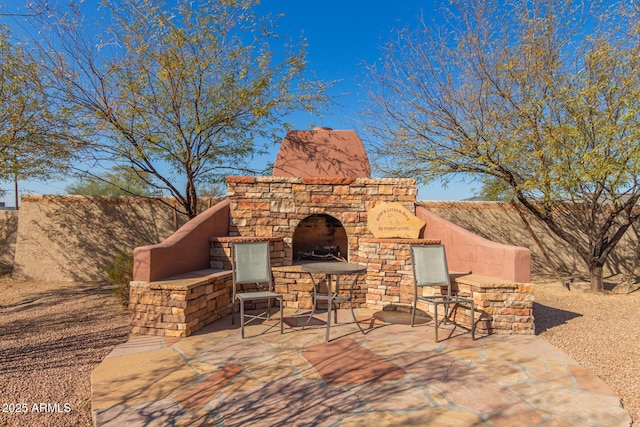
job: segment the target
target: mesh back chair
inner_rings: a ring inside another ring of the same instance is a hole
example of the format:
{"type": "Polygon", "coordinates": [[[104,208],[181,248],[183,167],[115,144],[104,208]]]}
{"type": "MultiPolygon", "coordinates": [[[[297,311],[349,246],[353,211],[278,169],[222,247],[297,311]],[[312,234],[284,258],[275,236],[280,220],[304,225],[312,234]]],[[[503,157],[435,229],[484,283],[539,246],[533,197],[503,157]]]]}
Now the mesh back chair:
{"type": "Polygon", "coordinates": [[[280,306],[280,333],[283,333],[283,295],[273,292],[273,283],[268,242],[244,242],[232,244],[233,274],[233,288],[232,323],[234,323],[236,302],[240,304],[241,330],[242,339],[244,335],[244,326],[254,320],[261,319],[270,320],[270,313],[273,299],[278,299],[280,306]],[[265,312],[250,314],[245,313],[245,301],[267,301],[265,312]]]}
{"type": "Polygon", "coordinates": [[[475,339],[475,325],[474,302],[472,298],[462,298],[451,294],[451,284],[447,265],[445,249],[443,245],[412,245],[411,250],[414,275],[414,300],[412,311],[411,325],[413,328],[418,301],[434,305],[435,342],[438,342],[438,327],[440,323],[447,323],[451,310],[450,306],[470,306],[472,340],[475,339]],[[423,295],[424,287],[431,287],[435,290],[433,295],[423,295]],[[438,319],[438,305],[444,306],[444,316],[442,320],[438,319]],[[441,290],[440,294],[435,293],[436,288],[441,290]]]}

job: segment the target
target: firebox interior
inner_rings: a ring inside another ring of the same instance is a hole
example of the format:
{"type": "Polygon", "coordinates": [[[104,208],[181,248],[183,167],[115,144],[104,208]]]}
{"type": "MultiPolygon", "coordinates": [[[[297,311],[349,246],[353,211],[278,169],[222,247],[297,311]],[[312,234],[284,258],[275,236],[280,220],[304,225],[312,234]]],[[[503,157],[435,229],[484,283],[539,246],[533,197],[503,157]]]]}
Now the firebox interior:
{"type": "Polygon", "coordinates": [[[294,232],[292,244],[294,261],[314,260],[319,261],[325,260],[329,261],[342,260],[348,260],[348,241],[346,231],[339,220],[329,215],[323,214],[315,214],[305,218],[299,223],[294,232]]]}

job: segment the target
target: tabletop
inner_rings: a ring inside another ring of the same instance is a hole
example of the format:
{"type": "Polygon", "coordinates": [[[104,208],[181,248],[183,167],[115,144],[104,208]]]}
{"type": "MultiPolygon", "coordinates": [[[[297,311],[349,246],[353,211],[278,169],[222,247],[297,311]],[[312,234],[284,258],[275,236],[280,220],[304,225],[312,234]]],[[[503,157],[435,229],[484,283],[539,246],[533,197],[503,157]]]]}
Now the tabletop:
{"type": "Polygon", "coordinates": [[[306,263],[301,266],[302,271],[311,273],[332,274],[347,274],[360,273],[366,271],[367,267],[363,265],[347,263],[338,261],[328,261],[324,262],[306,263]]]}

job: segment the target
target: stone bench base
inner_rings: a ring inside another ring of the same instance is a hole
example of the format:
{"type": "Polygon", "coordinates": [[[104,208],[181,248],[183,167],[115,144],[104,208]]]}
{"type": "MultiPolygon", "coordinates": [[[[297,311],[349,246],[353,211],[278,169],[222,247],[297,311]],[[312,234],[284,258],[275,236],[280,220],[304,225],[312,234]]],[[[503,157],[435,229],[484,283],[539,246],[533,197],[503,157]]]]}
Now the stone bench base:
{"type": "MultiPolygon", "coordinates": [[[[474,299],[476,328],[479,334],[534,334],[535,330],[533,313],[534,285],[527,283],[518,283],[497,278],[473,274],[452,273],[452,294],[474,299]]],[[[380,285],[379,274],[370,271],[362,276],[354,292],[354,306],[383,311],[397,311],[410,312],[413,301],[413,278],[409,271],[402,279],[380,285]]],[[[308,273],[304,273],[299,266],[273,267],[276,291],[284,294],[285,307],[301,310],[310,309],[312,302],[312,284],[308,273]]],[[[455,321],[467,326],[471,325],[470,310],[464,307],[455,307],[453,314],[455,321]]],[[[419,303],[418,308],[433,315],[433,306],[419,303]]],[[[434,291],[426,288],[426,292],[434,291]]]]}
{"type": "Polygon", "coordinates": [[[501,279],[474,274],[470,274],[454,278],[452,285],[452,290],[464,296],[471,296],[474,300],[476,315],[476,328],[479,333],[490,334],[534,334],[535,330],[533,313],[534,291],[534,285],[530,283],[518,283],[501,279]]]}
{"type": "MultiPolygon", "coordinates": [[[[451,280],[452,294],[474,299],[476,332],[482,335],[496,334],[507,335],[518,334],[527,335],[535,333],[533,310],[534,294],[534,285],[529,283],[519,283],[492,277],[473,274],[451,274],[451,280]]],[[[470,308],[461,305],[453,307],[449,317],[457,323],[467,327],[471,327],[471,317],[470,308]]],[[[403,305],[386,306],[384,310],[410,311],[413,300],[413,286],[409,291],[405,288],[401,294],[403,305]]],[[[418,302],[418,308],[433,316],[433,305],[418,302]]],[[[440,288],[426,288],[423,292],[433,295],[439,294],[440,288]]],[[[443,315],[443,311],[439,311],[439,318],[443,315]]]]}
{"type": "Polygon", "coordinates": [[[131,313],[131,334],[137,334],[182,337],[188,336],[207,325],[212,323],[219,319],[231,314],[232,272],[228,270],[221,270],[205,269],[184,274],[153,282],[131,282],[129,309],[131,313]]]}
{"type": "MultiPolygon", "coordinates": [[[[231,313],[232,274],[230,270],[205,269],[153,282],[131,282],[130,302],[132,334],[138,334],[185,337],[231,313]]],[[[476,310],[476,328],[479,334],[535,334],[533,313],[534,285],[527,283],[520,283],[474,274],[452,274],[452,293],[473,298],[476,310]]],[[[396,295],[395,300],[387,297],[386,301],[379,298],[381,289],[373,285],[368,275],[362,275],[354,295],[354,306],[387,311],[409,311],[413,300],[413,286],[401,280],[404,286],[385,286],[385,295],[396,295]],[[385,305],[378,304],[385,301],[385,305]]],[[[273,267],[275,290],[284,294],[284,307],[300,310],[311,309],[312,300],[312,285],[309,275],[301,270],[300,266],[273,267]]],[[[456,321],[470,327],[470,311],[458,306],[453,313],[456,321]]],[[[418,308],[426,311],[428,306],[419,304],[418,308]]]]}

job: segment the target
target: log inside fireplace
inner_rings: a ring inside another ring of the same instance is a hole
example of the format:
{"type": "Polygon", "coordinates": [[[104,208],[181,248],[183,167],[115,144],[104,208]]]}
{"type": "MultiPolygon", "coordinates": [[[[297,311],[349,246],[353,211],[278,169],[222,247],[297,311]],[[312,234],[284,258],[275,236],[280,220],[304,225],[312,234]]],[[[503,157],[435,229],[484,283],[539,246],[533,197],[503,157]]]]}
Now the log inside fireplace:
{"type": "Polygon", "coordinates": [[[341,254],[340,247],[335,245],[328,246],[326,245],[324,246],[316,246],[313,250],[309,252],[301,251],[298,252],[297,260],[330,260],[347,261],[341,254]]]}

